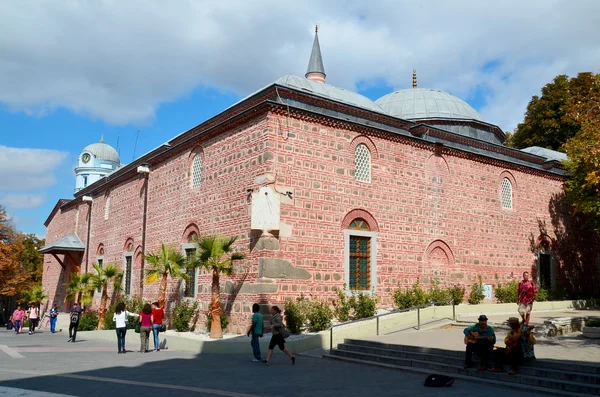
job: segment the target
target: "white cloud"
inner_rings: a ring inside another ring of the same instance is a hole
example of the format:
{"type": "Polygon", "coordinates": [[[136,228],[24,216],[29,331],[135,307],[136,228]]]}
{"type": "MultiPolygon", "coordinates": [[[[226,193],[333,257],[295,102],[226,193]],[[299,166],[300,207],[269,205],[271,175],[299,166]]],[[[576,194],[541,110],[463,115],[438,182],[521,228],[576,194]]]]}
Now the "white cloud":
{"type": "Polygon", "coordinates": [[[41,115],[61,106],[114,124],[151,122],[160,103],[177,99],[197,87],[207,86],[244,95],[287,73],[303,74],[310,54],[312,24],[321,24],[320,36],[328,83],[348,88],[383,80],[396,88],[410,87],[412,67],[418,68],[419,85],[443,89],[467,99],[477,90],[485,90],[487,102],[480,112],[490,121],[510,130],[521,119],[527,103],[552,78],[560,73],[574,74],[580,71],[600,72],[600,45],[596,37],[600,19],[600,3],[596,0],[548,0],[484,2],[478,0],[448,1],[387,0],[366,2],[330,1],[223,1],[136,1],[57,2],[45,1],[3,2],[0,23],[5,34],[0,35],[0,100],[11,109],[41,115]],[[487,70],[482,67],[494,62],[494,67],[487,70]]]}
{"type": "Polygon", "coordinates": [[[45,200],[45,196],[42,194],[8,194],[0,197],[0,204],[14,210],[27,209],[31,209],[39,207],[45,200]]]}
{"type": "Polygon", "coordinates": [[[54,150],[23,148],[14,148],[0,145],[0,188],[0,193],[4,193],[12,191],[39,191],[52,185],[55,183],[53,172],[67,157],[69,153],[54,150]]]}

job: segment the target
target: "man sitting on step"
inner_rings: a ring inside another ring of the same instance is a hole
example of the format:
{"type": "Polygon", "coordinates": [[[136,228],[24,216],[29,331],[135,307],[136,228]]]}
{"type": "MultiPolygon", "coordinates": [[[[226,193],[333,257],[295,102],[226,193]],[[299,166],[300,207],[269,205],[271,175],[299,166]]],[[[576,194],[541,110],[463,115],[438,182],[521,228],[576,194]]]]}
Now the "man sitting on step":
{"type": "Polygon", "coordinates": [[[537,342],[532,332],[533,327],[520,323],[517,317],[510,317],[507,322],[511,329],[506,336],[505,341],[506,347],[497,349],[494,356],[495,366],[492,372],[503,372],[503,365],[508,364],[511,368],[508,374],[513,375],[518,374],[518,366],[522,364],[526,359],[535,359],[533,352],[533,345],[537,342]]]}
{"type": "Polygon", "coordinates": [[[479,371],[487,370],[488,364],[496,339],[493,328],[487,325],[488,316],[481,314],[478,319],[478,323],[464,329],[464,341],[466,345],[466,355],[464,368],[472,368],[472,355],[474,351],[480,358],[480,366],[479,371]]]}

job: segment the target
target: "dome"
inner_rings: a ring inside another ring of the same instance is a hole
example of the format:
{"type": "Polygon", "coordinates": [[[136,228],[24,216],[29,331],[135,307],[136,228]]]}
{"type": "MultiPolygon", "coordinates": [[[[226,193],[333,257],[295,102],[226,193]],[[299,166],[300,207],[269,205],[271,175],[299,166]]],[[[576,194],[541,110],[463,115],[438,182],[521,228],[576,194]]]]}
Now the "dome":
{"type": "Polygon", "coordinates": [[[407,120],[424,119],[462,119],[483,121],[479,113],[463,100],[443,91],[426,88],[409,88],[407,89],[399,90],[384,96],[375,101],[387,114],[407,120]]]}
{"type": "Polygon", "coordinates": [[[115,162],[120,165],[120,158],[117,152],[114,148],[107,144],[105,144],[103,139],[98,143],[90,144],[83,149],[83,151],[87,151],[91,153],[99,160],[106,160],[115,162]]]}

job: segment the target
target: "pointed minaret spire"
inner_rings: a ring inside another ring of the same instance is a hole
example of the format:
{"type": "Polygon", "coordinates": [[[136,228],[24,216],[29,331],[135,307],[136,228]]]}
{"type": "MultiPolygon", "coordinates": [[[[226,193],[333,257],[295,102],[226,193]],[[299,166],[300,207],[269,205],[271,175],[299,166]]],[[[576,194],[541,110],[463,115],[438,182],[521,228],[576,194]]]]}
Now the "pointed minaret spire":
{"type": "Polygon", "coordinates": [[[311,54],[306,74],[305,75],[306,78],[321,83],[325,83],[326,74],[325,73],[320,48],[318,37],[318,25],[315,28],[315,36],[314,40],[311,54]]]}
{"type": "Polygon", "coordinates": [[[105,143],[103,136],[103,133],[101,136],[100,143],[105,143]]]}
{"type": "Polygon", "coordinates": [[[417,80],[416,69],[413,69],[413,77],[412,86],[413,88],[417,88],[417,80]]]}

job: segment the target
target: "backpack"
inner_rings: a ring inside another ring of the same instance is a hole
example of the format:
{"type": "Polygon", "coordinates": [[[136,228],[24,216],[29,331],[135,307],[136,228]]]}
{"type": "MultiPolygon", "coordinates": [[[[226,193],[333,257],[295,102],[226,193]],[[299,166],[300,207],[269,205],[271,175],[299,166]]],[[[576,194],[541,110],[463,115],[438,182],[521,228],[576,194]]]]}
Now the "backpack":
{"type": "Polygon", "coordinates": [[[80,313],[77,311],[73,311],[71,317],[71,323],[75,324],[79,322],[80,317],[80,313]]]}
{"type": "Polygon", "coordinates": [[[452,377],[447,376],[438,374],[432,374],[434,375],[429,375],[426,379],[424,383],[424,386],[429,387],[447,387],[451,386],[454,382],[454,378],[452,377]]]}

